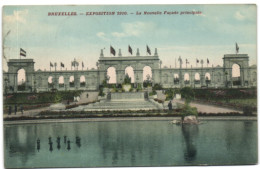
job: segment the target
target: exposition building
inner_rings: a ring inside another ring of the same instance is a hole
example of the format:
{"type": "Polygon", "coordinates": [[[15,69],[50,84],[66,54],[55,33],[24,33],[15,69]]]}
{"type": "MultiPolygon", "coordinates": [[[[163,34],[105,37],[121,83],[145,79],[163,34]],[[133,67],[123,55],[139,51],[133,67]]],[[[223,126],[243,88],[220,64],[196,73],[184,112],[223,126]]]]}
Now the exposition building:
{"type": "Polygon", "coordinates": [[[143,85],[143,77],[144,67],[149,67],[152,73],[151,80],[152,84],[161,84],[165,88],[181,88],[187,86],[194,88],[248,88],[257,86],[257,69],[256,65],[249,65],[249,58],[248,54],[225,54],[223,57],[223,65],[221,66],[203,67],[203,60],[199,61],[199,67],[182,68],[183,62],[181,58],[178,59],[179,68],[175,68],[161,67],[162,63],[156,49],[153,55],[147,56],[141,56],[138,49],[135,56],[122,56],[120,50],[118,56],[112,57],[105,57],[102,49],[95,69],[85,70],[56,70],[52,71],[40,70],[35,71],[33,59],[8,59],[8,71],[3,73],[4,93],[29,92],[43,92],[55,90],[61,91],[72,90],[98,90],[100,86],[107,76],[108,69],[112,67],[114,68],[116,76],[116,84],[122,84],[126,75],[125,69],[130,66],[133,68],[135,85],[139,84],[143,85]],[[20,69],[24,69],[26,78],[23,83],[24,87],[23,89],[19,88],[17,75],[20,69]],[[232,77],[232,66],[235,64],[239,65],[240,77],[232,77]],[[60,79],[62,79],[63,83],[59,83],[60,79]]]}

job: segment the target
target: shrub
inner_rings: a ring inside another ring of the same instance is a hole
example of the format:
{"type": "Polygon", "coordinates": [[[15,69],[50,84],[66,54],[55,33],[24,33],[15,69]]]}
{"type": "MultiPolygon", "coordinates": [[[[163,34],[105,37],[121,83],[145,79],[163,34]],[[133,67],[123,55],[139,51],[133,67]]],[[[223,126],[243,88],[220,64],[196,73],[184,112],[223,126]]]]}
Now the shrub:
{"type": "Polygon", "coordinates": [[[192,107],[188,104],[186,102],[181,112],[182,119],[183,121],[184,117],[193,115],[197,117],[198,117],[198,112],[196,107],[192,107]]]}
{"type": "Polygon", "coordinates": [[[160,90],[162,90],[163,89],[161,84],[156,83],[155,85],[154,83],[153,90],[153,91],[160,90]]]}
{"type": "Polygon", "coordinates": [[[245,115],[249,116],[253,114],[253,108],[250,106],[244,106],[243,109],[244,116],[245,115]]]}
{"type": "Polygon", "coordinates": [[[180,90],[180,91],[183,98],[185,98],[185,102],[188,104],[193,100],[195,95],[193,89],[189,87],[185,87],[180,90]]]}

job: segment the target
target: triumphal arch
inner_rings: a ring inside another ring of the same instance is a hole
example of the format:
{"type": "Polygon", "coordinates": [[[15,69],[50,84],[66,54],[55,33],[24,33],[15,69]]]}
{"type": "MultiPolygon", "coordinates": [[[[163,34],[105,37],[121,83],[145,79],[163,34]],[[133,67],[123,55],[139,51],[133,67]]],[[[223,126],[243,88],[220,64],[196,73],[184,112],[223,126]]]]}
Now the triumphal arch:
{"type": "Polygon", "coordinates": [[[112,67],[115,69],[115,73],[116,79],[115,84],[122,84],[126,75],[126,67],[132,67],[134,74],[134,83],[143,85],[145,79],[143,78],[144,68],[147,66],[151,68],[152,75],[150,80],[154,86],[154,84],[160,84],[165,88],[181,88],[187,86],[194,88],[242,88],[257,87],[257,69],[256,65],[249,65],[249,56],[246,54],[225,54],[223,58],[223,66],[206,66],[205,61],[200,60],[198,66],[183,67],[184,61],[180,56],[178,59],[178,66],[162,67],[162,62],[159,57],[157,50],[155,48],[153,55],[141,56],[137,48],[136,56],[122,56],[121,51],[120,50],[118,56],[104,56],[102,49],[95,68],[87,70],[80,70],[76,69],[72,70],[56,70],[51,71],[43,70],[34,70],[34,59],[8,59],[8,71],[3,73],[3,84],[5,93],[26,92],[42,92],[56,90],[62,91],[71,90],[98,90],[100,86],[106,78],[109,68],[112,67]],[[19,91],[17,73],[19,69],[24,69],[26,73],[26,80],[23,82],[24,86],[24,91],[19,91]],[[240,77],[232,77],[233,65],[238,65],[240,77]],[[63,83],[59,83],[60,79],[63,79],[63,83]]]}

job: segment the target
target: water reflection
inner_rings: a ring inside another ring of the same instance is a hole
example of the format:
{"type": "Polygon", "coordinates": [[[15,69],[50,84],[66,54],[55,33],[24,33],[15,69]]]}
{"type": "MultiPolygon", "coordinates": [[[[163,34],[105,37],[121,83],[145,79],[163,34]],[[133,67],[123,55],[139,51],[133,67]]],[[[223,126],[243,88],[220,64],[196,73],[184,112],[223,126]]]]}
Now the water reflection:
{"type": "Polygon", "coordinates": [[[37,142],[37,150],[39,153],[40,147],[40,139],[38,137],[37,142]]]}
{"type": "Polygon", "coordinates": [[[58,136],[56,141],[57,143],[57,149],[60,150],[60,137],[58,136]]]}
{"type": "Polygon", "coordinates": [[[71,149],[70,144],[70,140],[68,140],[67,143],[67,150],[69,151],[71,149]]]}
{"type": "Polygon", "coordinates": [[[185,141],[186,147],[186,151],[185,149],[184,156],[185,160],[189,162],[190,161],[194,161],[196,158],[197,152],[196,137],[197,139],[199,128],[198,130],[198,125],[185,124],[183,125],[182,126],[182,133],[185,141]]]}
{"type": "Polygon", "coordinates": [[[80,149],[81,145],[81,141],[80,137],[76,136],[76,144],[80,149]]]}
{"type": "Polygon", "coordinates": [[[66,145],[67,140],[67,136],[64,136],[64,142],[66,145]]]}
{"type": "Polygon", "coordinates": [[[257,161],[257,122],[231,121],[211,121],[202,125],[188,125],[178,126],[170,124],[166,121],[132,121],[130,122],[110,122],[76,123],[42,124],[18,125],[5,125],[5,163],[7,168],[11,168],[48,167],[79,167],[124,166],[155,166],[170,165],[213,164],[249,164],[257,161]],[[231,143],[231,149],[227,149],[227,142],[231,143]],[[47,157],[47,163],[42,160],[47,157]]]}

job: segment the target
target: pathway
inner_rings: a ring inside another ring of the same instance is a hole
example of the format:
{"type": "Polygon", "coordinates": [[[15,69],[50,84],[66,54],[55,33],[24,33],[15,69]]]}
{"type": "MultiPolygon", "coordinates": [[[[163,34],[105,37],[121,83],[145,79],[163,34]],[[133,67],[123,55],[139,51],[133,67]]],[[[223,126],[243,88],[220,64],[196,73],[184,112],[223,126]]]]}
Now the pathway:
{"type": "MultiPolygon", "coordinates": [[[[196,107],[198,111],[199,112],[206,113],[210,113],[214,114],[221,113],[238,112],[238,113],[243,114],[243,111],[230,108],[221,107],[213,105],[204,104],[191,102],[190,104],[192,107],[196,107]]],[[[184,104],[184,101],[182,100],[174,100],[173,102],[184,104]]]]}

